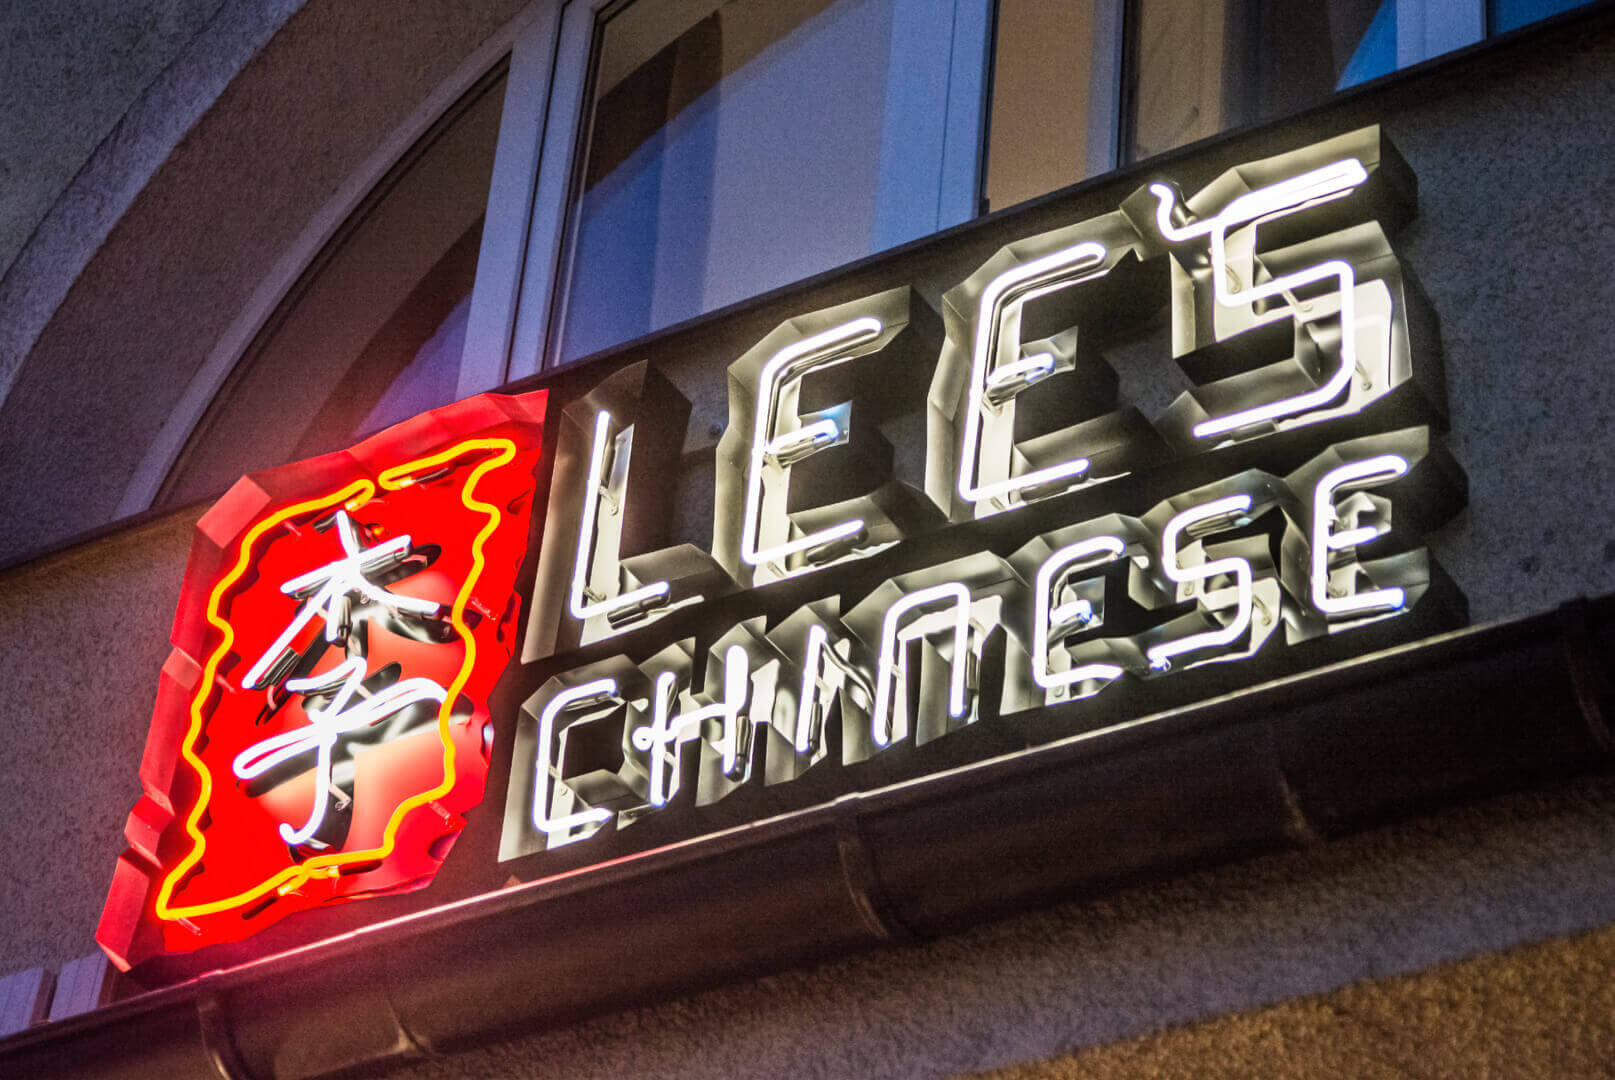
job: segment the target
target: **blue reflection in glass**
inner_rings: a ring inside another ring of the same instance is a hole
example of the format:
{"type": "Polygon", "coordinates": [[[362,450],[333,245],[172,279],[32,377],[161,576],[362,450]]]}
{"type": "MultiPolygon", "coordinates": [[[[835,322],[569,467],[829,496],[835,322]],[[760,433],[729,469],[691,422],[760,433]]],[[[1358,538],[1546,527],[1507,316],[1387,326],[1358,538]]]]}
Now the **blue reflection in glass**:
{"type": "Polygon", "coordinates": [[[1588,4],[1593,0],[1490,0],[1490,25],[1492,33],[1503,33],[1568,10],[1588,4]]]}
{"type": "Polygon", "coordinates": [[[1396,12],[1396,0],[1382,0],[1362,38],[1336,84],[1336,89],[1341,90],[1389,73],[1397,67],[1396,44],[1397,31],[1396,12]]]}

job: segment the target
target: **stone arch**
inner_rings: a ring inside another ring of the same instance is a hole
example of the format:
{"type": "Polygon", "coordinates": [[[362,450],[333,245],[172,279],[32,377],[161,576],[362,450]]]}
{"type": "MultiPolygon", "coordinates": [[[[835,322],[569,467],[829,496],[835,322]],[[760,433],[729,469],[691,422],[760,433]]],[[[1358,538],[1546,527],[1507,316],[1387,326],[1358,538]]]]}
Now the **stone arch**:
{"type": "Polygon", "coordinates": [[[227,0],[175,60],[137,99],[58,199],[0,282],[0,506],[0,563],[105,525],[122,511],[131,478],[196,375],[256,327],[365,192],[454,98],[455,87],[479,61],[491,65],[509,44],[528,0],[422,0],[406,5],[358,5],[335,0],[286,0],[268,5],[227,0]]]}

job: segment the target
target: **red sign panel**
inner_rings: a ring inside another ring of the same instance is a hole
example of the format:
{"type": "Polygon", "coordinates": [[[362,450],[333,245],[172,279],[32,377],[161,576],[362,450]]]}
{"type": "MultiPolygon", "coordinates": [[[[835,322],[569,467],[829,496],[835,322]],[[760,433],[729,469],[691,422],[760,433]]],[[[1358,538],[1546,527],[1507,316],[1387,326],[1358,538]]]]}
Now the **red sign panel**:
{"type": "Polygon", "coordinates": [[[408,420],[343,452],[255,474],[240,481],[198,523],[141,770],[144,793],[127,820],[127,839],[96,938],[124,969],[151,955],[241,939],[294,911],[428,885],[484,790],[492,732],[486,701],[513,653],[518,617],[514,579],[525,554],[545,394],[484,395],[408,420]]]}

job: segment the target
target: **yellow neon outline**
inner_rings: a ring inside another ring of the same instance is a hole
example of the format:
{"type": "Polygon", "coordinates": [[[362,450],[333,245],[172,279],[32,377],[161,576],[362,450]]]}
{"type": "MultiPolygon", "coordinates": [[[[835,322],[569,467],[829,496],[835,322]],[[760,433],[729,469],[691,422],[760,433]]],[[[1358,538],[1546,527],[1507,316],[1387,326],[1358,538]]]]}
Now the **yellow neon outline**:
{"type": "Polygon", "coordinates": [[[284,896],[315,877],[336,877],[341,865],[389,857],[395,847],[397,832],[406,813],[441,797],[453,789],[455,749],[448,730],[451,708],[471,674],[476,654],[475,641],[463,620],[465,606],[485,566],[483,546],[501,521],[499,507],[474,499],[471,492],[485,474],[510,462],[518,451],[509,438],[466,439],[447,450],[382,472],[379,478],[381,488],[395,491],[414,483],[406,474],[433,468],[469,451],[496,450],[500,452],[477,465],[461,490],[461,502],[469,509],[485,512],[489,518],[472,543],[473,567],[452,605],[450,620],[465,646],[465,657],[440,706],[438,728],[443,748],[444,779],[435,787],[403,801],[389,819],[380,848],[318,856],[283,870],[245,892],[216,901],[177,907],[169,905],[178,881],[201,860],[207,840],[198,825],[212,795],[212,776],[193,748],[203,726],[202,705],[212,691],[218,667],[234,642],[234,628],[218,617],[219,601],[246,570],[252,546],[265,532],[302,513],[339,504],[355,510],[375,496],[376,484],[362,478],[333,493],[286,507],[253,527],[242,540],[237,561],[211,592],[205,618],[224,635],[204,667],[203,677],[191,705],[191,722],[181,753],[202,782],[199,797],[185,823],[193,848],[160,883],[155,906],[157,918],[170,921],[211,914],[242,906],[274,891],[284,896]]]}

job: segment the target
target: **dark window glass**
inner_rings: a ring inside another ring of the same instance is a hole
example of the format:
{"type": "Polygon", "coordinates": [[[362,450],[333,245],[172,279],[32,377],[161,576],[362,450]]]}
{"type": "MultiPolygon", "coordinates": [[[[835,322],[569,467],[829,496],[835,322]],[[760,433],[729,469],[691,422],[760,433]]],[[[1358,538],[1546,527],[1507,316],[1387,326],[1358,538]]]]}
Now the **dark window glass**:
{"type": "Polygon", "coordinates": [[[341,448],[394,422],[454,399],[505,87],[502,67],[459,102],[405,157],[347,221],[278,308],[216,398],[167,479],[156,505],[177,505],[220,492],[247,472],[341,448]]]}
{"type": "Polygon", "coordinates": [[[1127,150],[1130,159],[1140,160],[1232,127],[1285,115],[1323,100],[1335,92],[1433,54],[1429,48],[1398,48],[1398,0],[1135,0],[1130,45],[1133,106],[1127,150]]]}
{"type": "Polygon", "coordinates": [[[1593,0],[1489,0],[1489,14],[1492,33],[1503,33],[1562,12],[1591,3],[1593,0]]]}
{"type": "Polygon", "coordinates": [[[952,2],[918,5],[901,0],[645,0],[622,9],[601,28],[586,146],[553,328],[559,326],[559,360],[572,360],[933,231],[938,227],[939,134],[948,98],[952,2]],[[903,19],[918,20],[920,33],[910,33],[903,19]]]}
{"type": "Polygon", "coordinates": [[[1480,0],[1125,0],[999,0],[997,5],[989,139],[984,194],[989,209],[997,209],[1234,127],[1292,113],[1343,89],[1480,36],[1480,0]],[[1469,12],[1465,18],[1450,17],[1455,8],[1469,12]],[[1399,39],[1398,14],[1407,22],[1399,39]]]}

